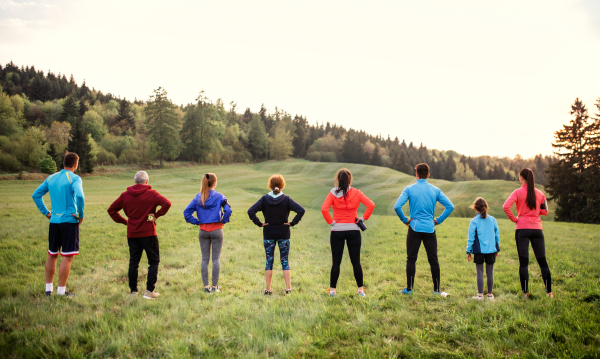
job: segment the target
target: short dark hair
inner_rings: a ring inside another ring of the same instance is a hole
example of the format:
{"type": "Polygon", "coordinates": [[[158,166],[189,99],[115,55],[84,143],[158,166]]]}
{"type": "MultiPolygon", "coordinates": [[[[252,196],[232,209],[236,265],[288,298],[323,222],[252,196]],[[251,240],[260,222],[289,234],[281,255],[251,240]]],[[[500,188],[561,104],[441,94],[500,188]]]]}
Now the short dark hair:
{"type": "Polygon", "coordinates": [[[415,168],[416,170],[417,175],[419,178],[420,179],[426,179],[429,173],[430,173],[430,169],[428,165],[425,163],[419,163],[421,164],[417,164],[415,168]]]}
{"type": "Polygon", "coordinates": [[[67,152],[63,160],[63,166],[66,168],[71,168],[75,166],[75,164],[77,164],[79,160],[79,156],[76,153],[72,152],[67,152]]]}

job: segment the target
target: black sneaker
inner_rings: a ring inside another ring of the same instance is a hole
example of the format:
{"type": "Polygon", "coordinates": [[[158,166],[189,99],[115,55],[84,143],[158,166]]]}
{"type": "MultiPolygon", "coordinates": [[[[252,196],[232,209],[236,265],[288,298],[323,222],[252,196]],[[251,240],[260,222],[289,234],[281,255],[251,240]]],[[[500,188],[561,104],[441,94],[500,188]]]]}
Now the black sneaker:
{"type": "Polygon", "coordinates": [[[204,292],[208,294],[211,294],[212,292],[211,288],[204,288],[204,292]]]}
{"type": "Polygon", "coordinates": [[[265,295],[272,295],[273,292],[265,289],[264,294],[265,295]]]}
{"type": "Polygon", "coordinates": [[[51,291],[46,291],[45,294],[48,298],[49,297],[54,293],[51,291]]]}
{"type": "Polygon", "coordinates": [[[293,289],[286,289],[285,292],[286,296],[288,294],[291,294],[292,290],[293,289]]]}

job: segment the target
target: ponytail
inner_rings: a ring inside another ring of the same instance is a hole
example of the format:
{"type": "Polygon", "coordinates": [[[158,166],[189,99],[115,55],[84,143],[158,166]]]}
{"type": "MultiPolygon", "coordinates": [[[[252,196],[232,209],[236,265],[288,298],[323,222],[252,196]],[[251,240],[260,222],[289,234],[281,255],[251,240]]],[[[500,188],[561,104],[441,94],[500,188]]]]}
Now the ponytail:
{"type": "Polygon", "coordinates": [[[480,213],[482,219],[488,218],[487,217],[488,205],[485,199],[478,197],[470,208],[472,208],[476,210],[480,213]]]}
{"type": "Polygon", "coordinates": [[[527,188],[527,192],[526,203],[527,207],[531,210],[536,210],[536,202],[535,183],[534,174],[532,170],[528,168],[521,169],[520,176],[526,180],[527,188]]]}
{"type": "Polygon", "coordinates": [[[268,182],[267,187],[272,190],[275,195],[279,194],[284,188],[286,184],[284,177],[280,174],[274,174],[269,178],[268,182]]]}
{"type": "Polygon", "coordinates": [[[204,207],[205,203],[209,196],[209,192],[212,187],[214,186],[217,181],[217,176],[213,173],[208,173],[203,176],[201,184],[201,196],[200,201],[203,207],[204,207]]]}
{"type": "Polygon", "coordinates": [[[347,169],[346,168],[342,168],[337,172],[334,180],[334,184],[338,187],[335,191],[337,195],[340,192],[342,192],[344,197],[346,196],[347,192],[348,192],[352,182],[352,176],[351,172],[347,169]]]}

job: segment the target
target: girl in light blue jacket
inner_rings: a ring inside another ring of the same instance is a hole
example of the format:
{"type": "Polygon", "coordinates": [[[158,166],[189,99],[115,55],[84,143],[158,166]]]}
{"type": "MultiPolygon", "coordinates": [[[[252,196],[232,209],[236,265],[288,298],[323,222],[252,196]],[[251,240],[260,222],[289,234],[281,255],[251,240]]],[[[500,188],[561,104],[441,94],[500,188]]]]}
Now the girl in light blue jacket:
{"type": "Polygon", "coordinates": [[[470,222],[468,233],[468,241],[466,250],[467,254],[467,260],[471,262],[472,258],[476,265],[477,277],[478,295],[473,297],[473,299],[483,300],[483,263],[486,262],[487,290],[487,298],[494,301],[493,290],[493,266],[500,250],[499,243],[500,236],[497,222],[495,218],[487,214],[488,209],[488,205],[484,198],[478,197],[474,202],[471,208],[475,209],[478,213],[470,222]]]}

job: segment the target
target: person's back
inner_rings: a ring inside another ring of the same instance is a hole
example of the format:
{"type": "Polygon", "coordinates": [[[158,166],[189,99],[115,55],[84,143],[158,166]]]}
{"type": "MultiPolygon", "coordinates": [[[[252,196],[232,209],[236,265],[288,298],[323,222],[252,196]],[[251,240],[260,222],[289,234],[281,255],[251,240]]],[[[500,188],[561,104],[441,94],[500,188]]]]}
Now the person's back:
{"type": "MultiPolygon", "coordinates": [[[[434,217],[437,202],[441,203],[445,206],[446,210],[437,220],[437,224],[441,224],[454,208],[452,204],[442,192],[440,189],[427,182],[427,179],[418,179],[416,183],[405,188],[406,195],[409,203],[411,220],[410,225],[413,230],[417,232],[433,233],[435,224],[434,217]]],[[[397,204],[394,209],[399,216],[402,211],[402,207],[397,204]]]]}
{"type": "Polygon", "coordinates": [[[530,209],[527,205],[527,184],[523,184],[521,187],[513,191],[503,206],[503,208],[509,219],[517,224],[516,229],[542,229],[542,222],[539,215],[547,215],[548,213],[546,199],[545,195],[539,190],[535,188],[536,205],[534,209],[530,209]],[[514,216],[511,211],[512,204],[516,202],[517,213],[517,217],[514,216]]]}
{"type": "MultiPolygon", "coordinates": [[[[146,184],[136,184],[133,186],[128,187],[126,191],[121,194],[120,204],[127,217],[127,222],[128,238],[139,237],[144,237],[157,235],[156,230],[156,221],[148,221],[148,214],[154,214],[156,219],[166,213],[171,205],[169,201],[150,186],[146,184]],[[156,210],[158,206],[161,206],[161,210],[157,212],[156,210]]],[[[109,208],[108,213],[114,218],[119,209],[109,208]]]]}
{"type": "Polygon", "coordinates": [[[467,253],[478,254],[487,254],[499,252],[499,233],[497,221],[493,216],[488,215],[484,218],[482,218],[481,214],[477,214],[470,222],[468,236],[467,253]]]}
{"type": "Polygon", "coordinates": [[[36,204],[42,213],[44,213],[45,204],[42,198],[46,192],[50,192],[51,207],[52,209],[51,214],[50,223],[78,223],[79,216],[83,217],[83,210],[84,196],[82,188],[82,182],[80,176],[68,170],[62,169],[61,171],[49,176],[40,187],[36,190],[32,196],[36,204]]]}

